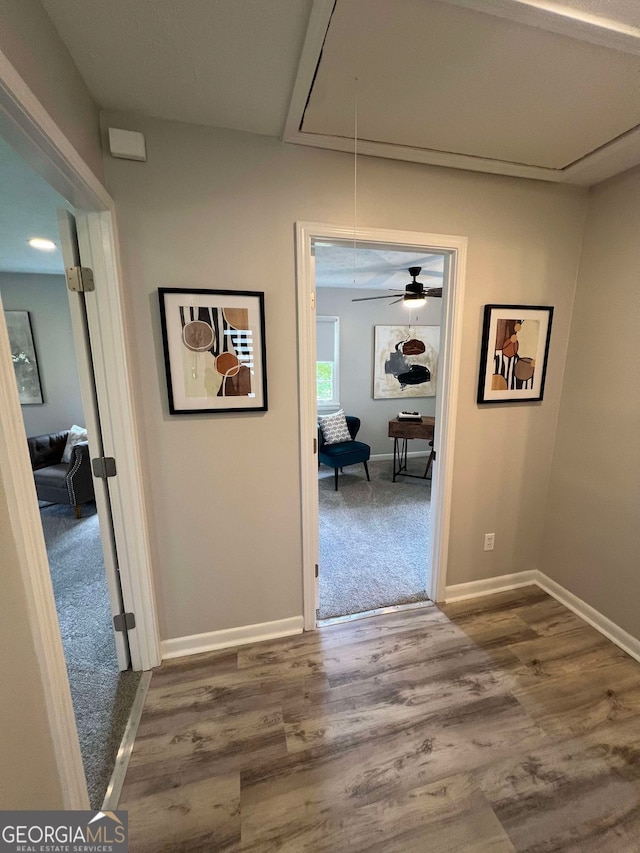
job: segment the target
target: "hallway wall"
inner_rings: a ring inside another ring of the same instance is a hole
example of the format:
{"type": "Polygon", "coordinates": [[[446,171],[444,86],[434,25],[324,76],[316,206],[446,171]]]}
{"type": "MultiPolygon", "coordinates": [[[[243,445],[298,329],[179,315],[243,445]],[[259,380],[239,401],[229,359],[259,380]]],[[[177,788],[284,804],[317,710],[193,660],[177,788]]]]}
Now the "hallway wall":
{"type": "Polygon", "coordinates": [[[637,517],[640,506],[640,386],[637,369],[640,363],[639,308],[640,256],[640,168],[591,189],[553,462],[539,569],[639,639],[638,602],[640,598],[640,525],[637,517]]]}
{"type": "MultiPolygon", "coordinates": [[[[287,618],[301,614],[301,539],[294,233],[296,220],[350,224],[353,214],[353,160],[346,154],[288,145],[267,137],[107,112],[102,125],[142,131],[147,137],[148,163],[105,158],[107,185],[117,204],[134,360],[135,391],[142,410],[144,476],[147,484],[162,637],[170,638],[287,618]],[[157,293],[158,287],[262,289],[266,295],[266,336],[270,408],[267,413],[170,416],[168,410],[157,293]]],[[[469,236],[467,295],[464,319],[448,583],[458,583],[537,567],[548,482],[587,193],[579,188],[361,157],[358,173],[358,225],[469,236]],[[475,402],[483,307],[488,302],[551,304],[556,306],[544,403],[479,409],[475,402]],[[484,531],[496,531],[496,551],[482,552],[484,531]]]]}

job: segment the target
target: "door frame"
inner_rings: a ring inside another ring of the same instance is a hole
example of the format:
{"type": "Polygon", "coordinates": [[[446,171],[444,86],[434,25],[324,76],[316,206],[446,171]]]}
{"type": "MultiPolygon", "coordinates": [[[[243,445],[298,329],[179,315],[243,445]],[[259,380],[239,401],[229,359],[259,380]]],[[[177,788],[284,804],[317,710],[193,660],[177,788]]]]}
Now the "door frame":
{"type": "MultiPolygon", "coordinates": [[[[161,658],[138,435],[133,404],[123,302],[123,290],[113,200],[4,54],[0,50],[0,133],[53,188],[76,208],[82,263],[93,268],[96,290],[87,298],[99,410],[103,424],[104,454],[116,457],[119,472],[110,485],[114,528],[125,606],[136,615],[136,629],[128,633],[133,669],[149,669],[160,664],[161,658]]],[[[10,521],[17,548],[19,566],[28,599],[30,628],[36,648],[65,809],[88,808],[88,797],[46,553],[16,387],[4,324],[0,324],[0,401],[3,407],[3,422],[0,431],[0,476],[16,497],[10,506],[10,521]]]]}
{"type": "MultiPolygon", "coordinates": [[[[105,456],[100,415],[98,405],[93,354],[90,340],[86,293],[72,291],[67,288],[67,300],[75,346],[76,363],[82,400],[82,409],[84,416],[84,425],[87,430],[91,458],[105,456]]],[[[99,523],[99,538],[101,542],[109,606],[112,618],[125,613],[115,540],[109,488],[113,480],[94,478],[94,494],[99,523]]],[[[58,209],[58,229],[63,260],[65,269],[81,264],[76,218],[68,209],[58,209]]],[[[132,665],[127,632],[113,631],[119,670],[124,671],[132,665]]]]}
{"type": "Polygon", "coordinates": [[[315,566],[318,560],[318,506],[317,461],[314,445],[317,435],[315,381],[316,333],[315,261],[312,244],[316,240],[339,240],[360,243],[378,244],[382,247],[392,245],[444,253],[449,262],[445,265],[448,278],[443,295],[439,375],[439,391],[436,402],[436,425],[434,447],[438,461],[433,470],[430,551],[431,572],[428,593],[433,601],[444,600],[449,542],[453,465],[462,337],[467,241],[466,237],[375,228],[356,228],[325,223],[296,222],[296,253],[299,373],[299,401],[304,629],[316,629],[316,589],[315,566]]]}

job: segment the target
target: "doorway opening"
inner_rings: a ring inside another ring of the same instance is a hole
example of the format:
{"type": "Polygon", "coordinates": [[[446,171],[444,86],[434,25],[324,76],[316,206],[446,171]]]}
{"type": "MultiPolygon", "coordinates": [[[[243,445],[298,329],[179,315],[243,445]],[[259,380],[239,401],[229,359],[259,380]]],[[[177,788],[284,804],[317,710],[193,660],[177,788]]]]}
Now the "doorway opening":
{"type": "Polygon", "coordinates": [[[24,429],[24,444],[28,449],[35,485],[39,512],[89,798],[91,808],[101,808],[113,770],[117,752],[137,690],[141,674],[131,670],[127,635],[114,633],[113,615],[122,611],[122,593],[112,548],[113,530],[110,508],[92,471],[92,457],[99,442],[95,423],[96,413],[86,411],[86,387],[82,389],[69,301],[80,296],[68,293],[57,212],[69,208],[65,200],[23,162],[10,146],[0,137],[0,182],[4,188],[0,205],[0,294],[4,311],[1,321],[7,328],[24,429]]]}
{"type": "MultiPolygon", "coordinates": [[[[421,607],[424,600],[441,601],[444,595],[448,549],[452,472],[467,241],[465,237],[378,229],[351,228],[321,223],[296,223],[301,451],[304,623],[307,631],[319,625],[321,558],[319,491],[319,458],[318,405],[319,382],[326,382],[326,374],[319,375],[317,362],[328,358],[319,358],[317,317],[340,317],[328,302],[323,302],[322,287],[317,288],[317,270],[324,247],[349,247],[350,271],[342,269],[342,279],[353,282],[354,254],[357,285],[357,249],[372,253],[396,252],[439,277],[442,288],[437,366],[437,391],[433,400],[433,446],[411,447],[399,441],[404,456],[393,465],[394,443],[384,451],[376,442],[380,440],[389,442],[390,422],[404,407],[400,398],[374,399],[375,320],[369,315],[370,330],[356,358],[360,363],[355,373],[360,386],[360,405],[368,409],[379,403],[394,408],[386,422],[387,430],[378,426],[376,434],[362,433],[363,443],[379,449],[369,466],[380,466],[379,482],[394,479],[406,460],[405,473],[417,475],[416,479],[407,479],[403,493],[416,496],[415,488],[423,488],[422,497],[429,499],[429,508],[417,512],[422,521],[427,514],[426,542],[418,543],[418,573],[425,582],[412,594],[418,599],[390,607],[421,607]],[[431,454],[430,484],[424,480],[425,456],[413,458],[408,453],[431,454]]],[[[408,510],[403,523],[395,521],[387,538],[392,546],[384,560],[389,561],[402,551],[414,516],[408,510]]],[[[410,319],[404,341],[418,341],[414,327],[434,325],[435,315],[424,314],[432,323],[420,323],[410,319]]],[[[356,463],[351,474],[347,465],[337,478],[339,495],[341,477],[366,480],[366,472],[356,463]]],[[[360,548],[367,555],[375,552],[376,542],[373,533],[360,548]]],[[[341,318],[337,324],[341,342],[352,334],[341,318]]],[[[344,371],[339,367],[339,403],[344,399],[344,371]]],[[[394,300],[376,300],[349,304],[349,316],[356,307],[394,300]]],[[[372,296],[385,295],[376,289],[381,279],[374,278],[372,296]]],[[[422,415],[422,406],[406,406],[422,415]]],[[[429,279],[424,286],[434,286],[436,279],[429,279]]],[[[417,352],[418,343],[412,343],[409,349],[417,352]]],[[[376,482],[367,487],[373,493],[376,482]]],[[[406,271],[400,287],[404,290],[406,271]]],[[[393,326],[393,321],[379,325],[393,326]]]]}
{"type": "MultiPolygon", "coordinates": [[[[122,614],[126,625],[136,624],[127,636],[133,671],[149,670],[160,663],[160,642],[153,584],[149,535],[143,488],[138,426],[135,417],[124,317],[123,287],[112,198],[6,57],[0,58],[0,132],[19,156],[78,212],[77,227],[82,267],[92,268],[95,290],[84,294],[85,317],[91,335],[96,396],[102,417],[102,458],[117,460],[117,476],[102,482],[110,502],[113,525],[113,551],[117,548],[118,568],[126,613],[122,614]]],[[[33,482],[6,327],[0,321],[0,396],[3,402],[3,428],[0,432],[0,475],[6,500],[9,543],[15,548],[15,561],[10,565],[26,592],[27,607],[24,613],[37,661],[39,681],[65,809],[87,809],[89,801],[68,679],[33,482]]],[[[121,748],[103,807],[113,809],[130,750],[121,748]]],[[[128,745],[133,736],[150,674],[145,672],[125,735],[128,745]]],[[[78,305],[70,306],[73,321],[78,305]]]]}
{"type": "Polygon", "coordinates": [[[318,624],[322,626],[342,618],[429,603],[431,480],[433,473],[433,438],[438,385],[438,358],[446,255],[402,246],[315,240],[316,334],[316,391],[319,420],[318,494],[319,533],[318,624]],[[413,275],[430,295],[425,299],[403,298],[413,275]],[[354,435],[334,435],[334,426],[341,422],[343,411],[354,435]]]}

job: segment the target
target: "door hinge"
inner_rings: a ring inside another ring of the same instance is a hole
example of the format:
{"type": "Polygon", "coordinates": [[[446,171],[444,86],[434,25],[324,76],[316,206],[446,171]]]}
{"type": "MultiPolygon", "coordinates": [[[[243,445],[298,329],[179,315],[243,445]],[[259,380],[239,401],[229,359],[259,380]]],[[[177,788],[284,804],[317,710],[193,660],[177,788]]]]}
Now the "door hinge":
{"type": "Polygon", "coordinates": [[[432,451],[432,461],[435,462],[436,460],[436,450],[432,451]]]}
{"type": "Polygon", "coordinates": [[[93,473],[96,478],[105,479],[116,476],[116,460],[112,457],[100,457],[92,459],[92,465],[93,473]]]}
{"type": "Polygon", "coordinates": [[[315,564],[315,577],[318,578],[319,576],[319,565],[317,564],[315,564]]]}
{"type": "Polygon", "coordinates": [[[314,438],[313,441],[313,451],[314,455],[317,454],[317,438],[314,438]]]}
{"type": "Polygon", "coordinates": [[[113,617],[114,630],[117,632],[124,632],[128,630],[134,629],[136,625],[134,613],[130,612],[124,612],[126,613],[119,614],[113,617]]]}
{"type": "Polygon", "coordinates": [[[75,266],[66,269],[66,277],[69,290],[76,292],[94,292],[95,287],[93,272],[90,268],[75,266]]]}

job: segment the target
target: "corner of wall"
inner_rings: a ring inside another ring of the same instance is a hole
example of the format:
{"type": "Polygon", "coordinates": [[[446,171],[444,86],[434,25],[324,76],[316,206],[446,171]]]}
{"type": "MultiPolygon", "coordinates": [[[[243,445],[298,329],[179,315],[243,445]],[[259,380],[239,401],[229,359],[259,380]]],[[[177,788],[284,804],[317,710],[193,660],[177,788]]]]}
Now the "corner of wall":
{"type": "Polygon", "coordinates": [[[559,404],[554,424],[553,449],[551,461],[546,474],[546,483],[544,489],[544,501],[545,509],[543,526],[538,546],[538,550],[533,567],[542,573],[542,557],[546,531],[548,523],[548,508],[552,477],[557,449],[558,430],[563,408],[563,399],[565,384],[566,367],[571,343],[572,326],[581,266],[583,256],[585,235],[591,195],[591,188],[589,188],[584,205],[579,252],[577,256],[573,280],[573,292],[571,301],[569,333],[565,344],[562,362],[562,379],[559,404]]]}

